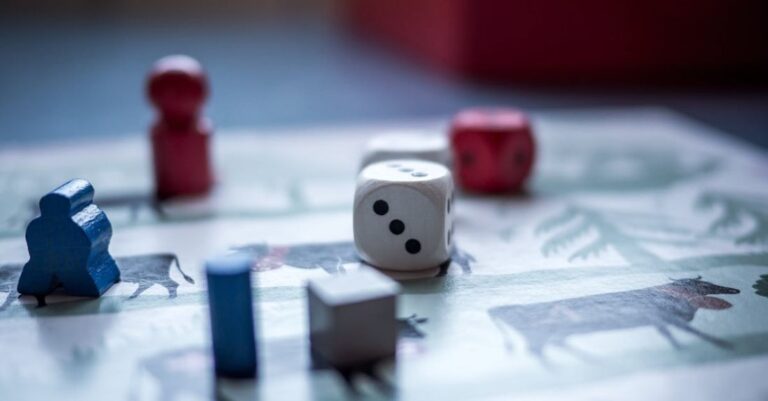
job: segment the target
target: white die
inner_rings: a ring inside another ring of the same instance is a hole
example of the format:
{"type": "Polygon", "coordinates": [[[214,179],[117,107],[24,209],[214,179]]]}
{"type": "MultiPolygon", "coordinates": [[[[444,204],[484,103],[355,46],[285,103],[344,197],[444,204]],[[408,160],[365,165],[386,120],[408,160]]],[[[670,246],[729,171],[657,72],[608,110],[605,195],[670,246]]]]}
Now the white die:
{"type": "Polygon", "coordinates": [[[395,159],[415,159],[436,162],[450,169],[450,152],[447,137],[443,135],[434,135],[425,133],[421,131],[401,131],[392,133],[375,136],[367,142],[360,166],[360,170],[373,163],[383,161],[395,159]]]}
{"type": "Polygon", "coordinates": [[[440,164],[425,161],[396,159],[372,164],[362,170],[358,176],[354,203],[353,224],[355,245],[361,258],[368,263],[381,269],[399,271],[415,271],[434,268],[449,260],[453,246],[453,200],[454,186],[451,172],[440,164]]]}

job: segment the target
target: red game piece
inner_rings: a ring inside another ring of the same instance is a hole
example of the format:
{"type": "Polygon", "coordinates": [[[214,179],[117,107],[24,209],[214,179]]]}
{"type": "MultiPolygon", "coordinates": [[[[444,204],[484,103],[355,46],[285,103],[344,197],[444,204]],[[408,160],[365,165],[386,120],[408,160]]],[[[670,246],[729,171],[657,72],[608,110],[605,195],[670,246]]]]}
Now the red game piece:
{"type": "Polygon", "coordinates": [[[530,173],[535,157],[535,144],[528,118],[522,111],[510,108],[475,108],[461,111],[453,119],[451,127],[451,143],[454,160],[455,179],[466,190],[482,192],[504,192],[519,191],[530,173]]]}
{"type": "Polygon", "coordinates": [[[157,199],[165,199],[177,196],[206,194],[213,186],[213,175],[210,161],[209,148],[210,135],[212,130],[210,121],[200,115],[201,109],[208,93],[207,78],[200,64],[189,56],[175,55],[164,57],[156,62],[148,76],[147,91],[149,99],[158,112],[158,117],[151,129],[151,138],[157,199]]]}

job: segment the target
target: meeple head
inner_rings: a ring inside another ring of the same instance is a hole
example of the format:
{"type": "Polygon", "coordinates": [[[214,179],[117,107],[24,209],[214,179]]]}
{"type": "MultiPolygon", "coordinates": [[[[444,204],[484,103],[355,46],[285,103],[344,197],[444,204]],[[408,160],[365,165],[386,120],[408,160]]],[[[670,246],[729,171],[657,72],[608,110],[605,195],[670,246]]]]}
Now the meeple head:
{"type": "Polygon", "coordinates": [[[207,97],[208,91],[207,77],[202,67],[198,61],[188,56],[182,55],[173,55],[162,58],[155,63],[149,74],[147,82],[147,94],[152,104],[159,109],[161,114],[167,118],[190,118],[198,113],[207,97]]]}
{"type": "Polygon", "coordinates": [[[57,188],[41,198],[39,205],[42,215],[46,217],[53,217],[70,216],[76,213],[92,203],[94,195],[94,188],[89,182],[83,179],[74,179],[57,188]]]}

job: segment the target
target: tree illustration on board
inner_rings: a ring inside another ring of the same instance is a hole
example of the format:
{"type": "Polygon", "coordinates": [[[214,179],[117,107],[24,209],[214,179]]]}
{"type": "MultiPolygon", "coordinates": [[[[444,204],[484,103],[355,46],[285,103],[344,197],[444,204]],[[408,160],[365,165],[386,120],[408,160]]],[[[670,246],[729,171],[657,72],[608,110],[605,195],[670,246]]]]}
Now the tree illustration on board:
{"type": "MultiPolygon", "coordinates": [[[[708,231],[712,234],[737,232],[732,239],[735,245],[768,245],[768,199],[757,195],[728,193],[719,191],[709,191],[701,194],[697,200],[696,205],[699,209],[708,210],[719,208],[721,213],[710,225],[708,231]]],[[[768,297],[768,275],[762,275],[753,286],[757,295],[768,297]]]]}
{"type": "Polygon", "coordinates": [[[721,211],[719,217],[710,224],[709,232],[713,234],[731,232],[738,230],[743,230],[733,238],[736,245],[755,245],[768,244],[768,199],[752,195],[736,194],[721,192],[711,191],[703,193],[698,199],[696,206],[703,210],[709,210],[718,207],[721,211]]]}
{"type": "Polygon", "coordinates": [[[579,205],[571,205],[560,213],[542,222],[536,229],[537,234],[544,235],[552,233],[542,246],[541,251],[544,256],[552,255],[572,246],[579,240],[592,234],[588,243],[580,246],[569,256],[569,261],[596,257],[609,249],[613,249],[631,266],[661,266],[670,264],[648,249],[648,244],[658,244],[680,246],[694,246],[696,241],[691,240],[692,234],[687,230],[673,226],[663,216],[652,214],[597,209],[579,205]]]}
{"type": "Polygon", "coordinates": [[[766,275],[761,275],[759,280],[753,285],[756,294],[768,298],[768,274],[764,274],[766,275]]]}
{"type": "Polygon", "coordinates": [[[717,159],[709,157],[700,157],[695,160],[684,160],[680,152],[674,150],[654,148],[610,149],[588,149],[584,151],[587,155],[583,155],[571,147],[556,155],[558,160],[565,160],[569,158],[580,157],[579,163],[581,167],[570,171],[566,174],[544,174],[535,184],[538,189],[558,193],[580,191],[629,191],[662,189],[681,182],[710,174],[718,169],[720,164],[717,159]]]}

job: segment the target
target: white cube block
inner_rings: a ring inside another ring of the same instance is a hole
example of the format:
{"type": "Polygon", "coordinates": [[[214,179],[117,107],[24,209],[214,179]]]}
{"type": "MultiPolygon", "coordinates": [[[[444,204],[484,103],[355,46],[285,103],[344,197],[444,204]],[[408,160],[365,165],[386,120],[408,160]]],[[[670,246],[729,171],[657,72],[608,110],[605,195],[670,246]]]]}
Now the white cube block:
{"type": "Polygon", "coordinates": [[[367,142],[360,166],[360,170],[373,163],[395,159],[414,159],[434,162],[449,168],[451,155],[446,135],[436,134],[428,134],[421,131],[404,131],[376,136],[367,142]]]}
{"type": "Polygon", "coordinates": [[[399,284],[371,268],[362,268],[356,271],[312,280],[307,285],[310,339],[312,350],[327,362],[337,367],[347,367],[365,364],[395,355],[397,339],[396,298],[399,291],[399,284]]]}

